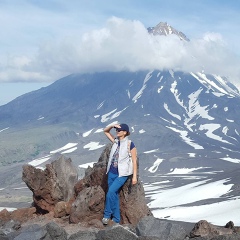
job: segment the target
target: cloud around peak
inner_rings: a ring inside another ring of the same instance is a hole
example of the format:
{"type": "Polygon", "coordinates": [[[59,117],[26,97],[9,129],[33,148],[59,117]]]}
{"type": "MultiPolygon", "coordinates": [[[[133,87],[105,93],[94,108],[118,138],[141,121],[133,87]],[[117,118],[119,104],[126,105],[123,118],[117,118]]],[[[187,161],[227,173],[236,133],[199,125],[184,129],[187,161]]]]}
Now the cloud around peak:
{"type": "Polygon", "coordinates": [[[46,41],[40,45],[37,52],[31,55],[8,57],[8,62],[2,57],[0,60],[0,65],[2,65],[0,72],[0,79],[3,81],[52,81],[72,73],[100,72],[105,71],[118,71],[127,70],[131,71],[159,69],[159,70],[170,69],[189,72],[204,71],[207,73],[212,73],[222,75],[236,79],[240,79],[240,58],[230,51],[222,36],[217,33],[206,33],[199,39],[192,39],[188,42],[180,40],[176,35],[160,36],[154,36],[149,34],[145,26],[139,21],[129,20],[113,17],[108,20],[103,28],[90,31],[80,35],[64,36],[60,39],[46,41]]]}

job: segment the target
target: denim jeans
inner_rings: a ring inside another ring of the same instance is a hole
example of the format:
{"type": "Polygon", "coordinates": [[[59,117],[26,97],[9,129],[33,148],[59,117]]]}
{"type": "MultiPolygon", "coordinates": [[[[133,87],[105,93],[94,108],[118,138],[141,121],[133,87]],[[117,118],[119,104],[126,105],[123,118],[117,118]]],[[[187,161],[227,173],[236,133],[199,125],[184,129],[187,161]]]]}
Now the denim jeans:
{"type": "Polygon", "coordinates": [[[119,177],[118,174],[113,174],[115,173],[108,172],[108,191],[106,195],[105,207],[104,212],[104,218],[111,218],[112,216],[112,220],[117,223],[121,222],[120,221],[120,212],[119,195],[119,191],[120,189],[124,184],[128,178],[128,176],[119,177]]]}

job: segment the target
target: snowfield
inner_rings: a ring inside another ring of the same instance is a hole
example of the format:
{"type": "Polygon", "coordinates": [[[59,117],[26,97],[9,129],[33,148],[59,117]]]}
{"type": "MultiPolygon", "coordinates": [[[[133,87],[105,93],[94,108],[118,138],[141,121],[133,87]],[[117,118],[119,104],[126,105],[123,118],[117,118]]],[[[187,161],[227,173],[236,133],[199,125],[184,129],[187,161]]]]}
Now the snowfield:
{"type": "MultiPolygon", "coordinates": [[[[183,168],[181,169],[174,169],[168,174],[170,181],[161,181],[157,183],[148,183],[144,184],[145,195],[148,200],[148,205],[153,214],[156,218],[196,223],[201,220],[206,220],[213,224],[223,226],[229,221],[233,221],[236,226],[240,226],[240,220],[238,216],[240,215],[240,196],[230,197],[229,199],[223,198],[224,194],[231,193],[232,184],[228,181],[231,179],[224,179],[216,181],[212,181],[209,179],[202,180],[202,178],[193,173],[195,171],[202,168],[183,168]],[[198,181],[178,187],[173,188],[171,185],[171,175],[174,179],[178,176],[184,179],[189,176],[198,181]]],[[[152,172],[152,168],[157,166],[155,162],[154,164],[148,171],[152,172]]],[[[208,174],[215,174],[209,171],[208,174]]]]}

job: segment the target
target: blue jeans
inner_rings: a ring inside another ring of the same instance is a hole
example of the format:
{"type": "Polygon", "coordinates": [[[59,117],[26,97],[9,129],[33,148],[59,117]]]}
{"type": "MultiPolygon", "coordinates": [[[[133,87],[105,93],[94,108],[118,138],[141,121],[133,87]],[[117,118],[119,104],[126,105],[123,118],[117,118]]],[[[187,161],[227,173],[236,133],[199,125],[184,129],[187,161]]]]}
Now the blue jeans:
{"type": "Polygon", "coordinates": [[[120,189],[124,184],[128,178],[128,176],[119,177],[118,174],[113,174],[115,173],[108,172],[108,191],[106,195],[106,199],[104,213],[104,218],[111,218],[112,216],[112,220],[117,223],[121,222],[120,221],[120,212],[119,195],[119,191],[120,189]]]}

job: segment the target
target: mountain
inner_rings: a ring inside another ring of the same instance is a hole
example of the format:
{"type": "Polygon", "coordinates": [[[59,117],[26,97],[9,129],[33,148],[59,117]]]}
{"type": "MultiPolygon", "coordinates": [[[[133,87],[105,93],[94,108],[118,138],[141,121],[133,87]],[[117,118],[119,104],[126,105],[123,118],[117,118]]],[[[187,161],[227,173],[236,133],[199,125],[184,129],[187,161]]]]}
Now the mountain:
{"type": "Polygon", "coordinates": [[[238,89],[225,79],[215,75],[206,75],[202,73],[188,73],[168,71],[142,71],[138,72],[111,72],[77,75],[71,75],[56,82],[49,86],[22,96],[0,108],[1,129],[7,129],[0,134],[11,133],[11,129],[23,128],[27,129],[46,128],[66,125],[69,132],[64,136],[76,140],[78,130],[82,133],[91,129],[102,128],[113,121],[128,122],[137,138],[147,138],[139,142],[142,152],[158,149],[162,151],[170,151],[174,150],[183,151],[202,151],[207,150],[208,152],[217,151],[232,155],[238,154],[239,134],[239,122],[238,115],[240,100],[240,95],[238,89]]]}
{"type": "Polygon", "coordinates": [[[165,36],[173,34],[179,37],[180,39],[181,40],[190,41],[186,36],[185,34],[177,30],[171,26],[166,22],[160,22],[160,23],[155,26],[156,27],[151,27],[147,28],[147,29],[150,34],[157,35],[163,35],[165,36]]]}
{"type": "Polygon", "coordinates": [[[129,124],[131,131],[130,137],[137,147],[140,161],[140,176],[145,185],[146,196],[156,215],[161,218],[177,219],[170,210],[179,207],[193,207],[205,206],[219,202],[234,201],[239,204],[239,162],[240,122],[239,117],[240,111],[240,94],[238,90],[227,78],[202,72],[182,72],[170,70],[158,71],[120,72],[109,72],[85,74],[72,74],[61,79],[49,86],[21,96],[9,103],[0,107],[0,159],[1,163],[0,172],[2,176],[0,182],[3,187],[21,182],[21,164],[30,162],[41,168],[57,154],[62,153],[72,158],[74,164],[79,165],[96,162],[104,147],[108,142],[103,133],[103,128],[107,125],[117,121],[129,124]],[[172,201],[162,201],[161,194],[172,201]],[[200,194],[196,194],[193,190],[199,190],[200,194]],[[204,185],[208,191],[202,191],[204,185]]]}

